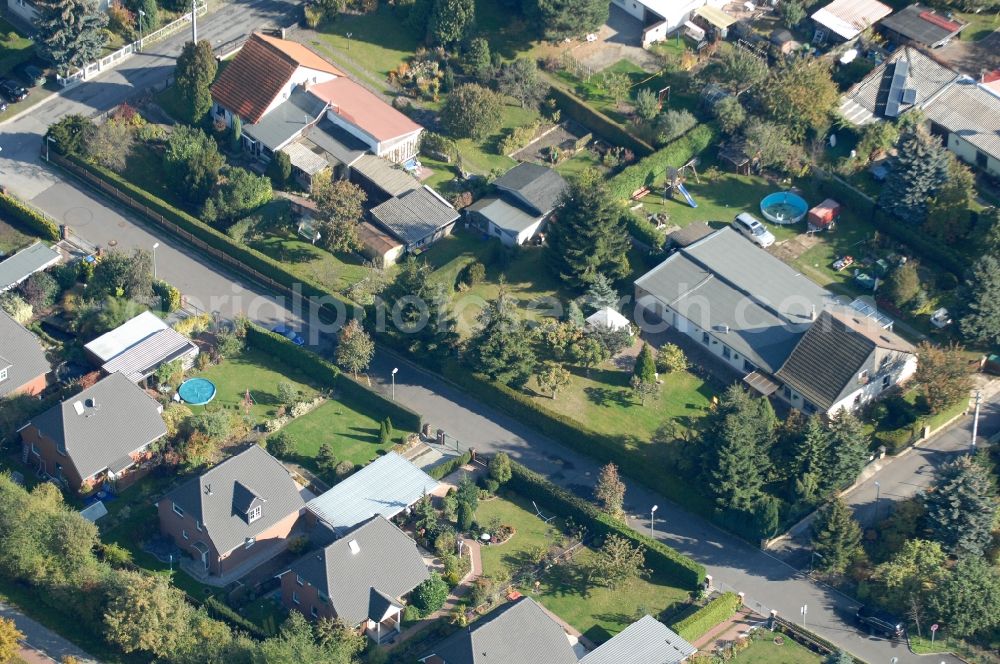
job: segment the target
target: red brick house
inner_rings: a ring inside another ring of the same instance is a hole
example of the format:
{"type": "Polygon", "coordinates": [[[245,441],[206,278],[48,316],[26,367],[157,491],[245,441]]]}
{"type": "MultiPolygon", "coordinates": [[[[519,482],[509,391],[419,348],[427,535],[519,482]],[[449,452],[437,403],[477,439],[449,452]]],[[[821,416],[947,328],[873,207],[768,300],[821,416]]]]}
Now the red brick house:
{"type": "Polygon", "coordinates": [[[47,386],[47,376],[51,369],[43,347],[36,336],[17,322],[5,312],[0,309],[0,398],[20,394],[37,395],[47,386]]]}
{"type": "Polygon", "coordinates": [[[291,568],[280,575],[282,602],[290,610],[296,610],[311,618],[339,618],[349,625],[367,633],[376,643],[390,639],[398,632],[405,596],[429,576],[429,571],[414,541],[385,517],[376,515],[347,532],[335,542],[296,561],[291,568]]]}
{"type": "Polygon", "coordinates": [[[165,435],[167,430],[161,416],[162,406],[123,374],[115,373],[34,418],[20,430],[23,448],[23,461],[38,468],[40,473],[75,490],[97,486],[105,482],[115,483],[151,456],[150,446],[165,435]]]}
{"type": "Polygon", "coordinates": [[[255,560],[265,561],[287,546],[288,539],[304,511],[305,503],[300,494],[300,488],[283,465],[259,446],[254,445],[168,493],[157,504],[161,532],[170,538],[191,557],[207,575],[221,576],[255,560]]]}

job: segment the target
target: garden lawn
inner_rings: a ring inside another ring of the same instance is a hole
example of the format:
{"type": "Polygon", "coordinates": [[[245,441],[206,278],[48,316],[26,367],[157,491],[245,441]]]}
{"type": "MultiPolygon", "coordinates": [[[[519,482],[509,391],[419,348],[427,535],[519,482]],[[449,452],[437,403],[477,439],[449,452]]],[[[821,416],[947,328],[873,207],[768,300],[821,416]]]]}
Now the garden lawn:
{"type": "Polygon", "coordinates": [[[782,636],[782,645],[774,644],[775,635],[767,631],[761,631],[748,648],[730,660],[734,664],[821,664],[824,660],[819,656],[786,636],[782,636]]]}
{"type": "Polygon", "coordinates": [[[32,42],[18,32],[10,22],[0,17],[0,75],[5,75],[21,64],[27,62],[32,56],[32,42]]]}
{"type": "Polygon", "coordinates": [[[6,256],[26,247],[32,243],[33,238],[7,223],[2,219],[0,219],[0,257],[6,256]]]}
{"type": "MultiPolygon", "coordinates": [[[[591,549],[585,548],[578,552],[571,563],[557,565],[542,576],[539,592],[535,594],[530,587],[519,587],[520,592],[531,595],[550,610],[596,643],[604,642],[646,613],[656,616],[687,598],[688,593],[671,585],[670,581],[657,573],[617,590],[591,584],[587,579],[586,568],[595,554],[591,549]]],[[[507,494],[503,497],[481,503],[476,515],[478,523],[487,523],[497,515],[504,524],[513,526],[517,532],[507,543],[494,547],[482,547],[484,574],[490,574],[504,566],[513,572],[525,562],[524,553],[535,546],[552,544],[554,538],[563,536],[554,525],[561,523],[558,519],[547,525],[535,514],[529,500],[513,494],[507,494]]]]}
{"type": "Polygon", "coordinates": [[[480,141],[467,138],[455,141],[462,160],[462,167],[467,171],[481,175],[488,175],[496,169],[505,172],[517,164],[516,160],[498,153],[497,145],[507,130],[528,124],[539,119],[539,112],[532,108],[521,108],[508,97],[501,110],[501,127],[498,132],[480,141]]]}
{"type": "Polygon", "coordinates": [[[404,26],[393,9],[385,4],[379,3],[378,11],[366,14],[340,14],[332,21],[325,22],[318,28],[319,42],[311,45],[327,53],[337,64],[353,70],[359,70],[369,73],[360,77],[372,81],[381,81],[383,89],[389,89],[385,77],[400,64],[410,58],[423,42],[422,35],[404,26]]]}
{"type": "Polygon", "coordinates": [[[384,445],[377,443],[381,421],[354,409],[342,401],[331,399],[313,411],[292,421],[283,430],[296,440],[298,461],[315,470],[315,457],[323,443],[329,443],[338,461],[348,460],[356,465],[366,465],[377,457],[379,452],[389,449],[408,432],[394,431],[393,441],[384,445]]]}
{"type": "Polygon", "coordinates": [[[970,23],[960,34],[959,38],[963,41],[977,41],[984,38],[992,32],[1000,27],[1000,10],[994,7],[993,11],[984,11],[980,13],[968,12],[956,12],[955,14],[958,19],[970,23]]]}
{"type": "Polygon", "coordinates": [[[192,406],[192,410],[197,413],[209,406],[242,411],[245,393],[248,389],[254,402],[249,412],[256,423],[276,417],[280,405],[277,395],[277,385],[281,382],[290,382],[303,394],[303,400],[311,399],[316,393],[309,380],[302,372],[283,364],[271,356],[257,350],[250,350],[203,371],[191,374],[210,380],[216,385],[217,393],[213,401],[206,406],[192,406]]]}
{"type": "Polygon", "coordinates": [[[253,248],[281,262],[292,273],[305,280],[313,282],[330,291],[340,293],[366,277],[366,271],[361,257],[355,254],[334,254],[302,240],[297,236],[287,234],[269,236],[252,244],[253,248]]]}

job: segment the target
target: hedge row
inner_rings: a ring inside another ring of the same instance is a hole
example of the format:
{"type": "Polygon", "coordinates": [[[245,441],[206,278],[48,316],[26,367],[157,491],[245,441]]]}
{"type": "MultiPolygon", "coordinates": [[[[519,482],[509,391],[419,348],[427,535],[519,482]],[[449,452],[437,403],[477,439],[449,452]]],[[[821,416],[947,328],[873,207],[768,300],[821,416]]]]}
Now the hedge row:
{"type": "Polygon", "coordinates": [[[246,330],[246,340],[248,345],[269,355],[288,365],[301,371],[319,384],[336,390],[342,395],[344,402],[363,412],[378,413],[380,417],[390,416],[394,427],[407,431],[419,431],[422,423],[419,414],[365,387],[313,352],[298,346],[282,336],[269,331],[253,323],[248,323],[246,330]]]}
{"type": "Polygon", "coordinates": [[[636,163],[625,168],[609,180],[609,192],[618,200],[627,200],[633,192],[645,186],[652,186],[662,179],[670,167],[679,167],[707,148],[717,136],[717,130],[712,123],[698,125],[679,138],[673,141],[661,149],[641,159],[636,163]]]}
{"type": "Polygon", "coordinates": [[[515,492],[533,500],[542,508],[571,519],[588,528],[588,533],[603,537],[610,535],[617,535],[645,548],[646,552],[645,561],[646,566],[661,573],[684,589],[695,590],[704,583],[706,571],[704,567],[670,547],[636,531],[625,524],[612,519],[589,502],[582,499],[516,462],[512,462],[512,479],[505,485],[515,492]]]}
{"type": "Polygon", "coordinates": [[[857,191],[852,187],[835,178],[816,173],[814,178],[818,189],[823,194],[837,200],[861,218],[868,219],[882,232],[911,249],[916,255],[954,274],[960,278],[964,277],[969,261],[962,257],[960,253],[919,232],[912,226],[894,217],[881,208],[875,201],[857,191]]]}
{"type": "Polygon", "coordinates": [[[638,156],[649,155],[655,151],[652,146],[629,133],[626,128],[609,117],[593,108],[574,94],[560,85],[553,83],[550,92],[560,110],[567,116],[586,127],[594,133],[613,145],[623,147],[632,151],[638,156]]]}
{"type": "Polygon", "coordinates": [[[11,220],[22,225],[43,239],[51,241],[57,241],[61,239],[59,226],[47,216],[8,193],[0,193],[0,210],[10,216],[11,220]]]}
{"type": "Polygon", "coordinates": [[[249,635],[259,640],[263,640],[271,636],[254,623],[239,614],[230,607],[214,597],[210,596],[203,601],[202,605],[210,617],[229,623],[232,627],[245,632],[249,635]]]}
{"type": "Polygon", "coordinates": [[[671,625],[671,629],[687,642],[692,642],[703,636],[711,629],[732,617],[739,609],[741,604],[739,596],[735,593],[727,592],[712,600],[689,616],[671,625]]]}
{"type": "Polygon", "coordinates": [[[471,452],[467,452],[446,462],[430,468],[426,473],[435,479],[440,480],[471,461],[471,452]]]}
{"type": "Polygon", "coordinates": [[[625,217],[629,234],[637,241],[645,245],[652,251],[658,251],[662,249],[666,240],[666,234],[644,218],[639,214],[630,210],[625,217]]]}
{"type": "Polygon", "coordinates": [[[134,203],[146,207],[215,249],[225,253],[248,268],[270,279],[288,289],[301,288],[302,296],[321,298],[334,301],[334,308],[326,304],[320,309],[329,318],[337,315],[336,308],[342,308],[350,318],[357,306],[339,294],[329,292],[318,285],[287,270],[282,263],[231,238],[218,230],[134,184],[114,172],[75,156],[52,156],[57,162],[66,161],[86,171],[131,197],[134,203]]]}

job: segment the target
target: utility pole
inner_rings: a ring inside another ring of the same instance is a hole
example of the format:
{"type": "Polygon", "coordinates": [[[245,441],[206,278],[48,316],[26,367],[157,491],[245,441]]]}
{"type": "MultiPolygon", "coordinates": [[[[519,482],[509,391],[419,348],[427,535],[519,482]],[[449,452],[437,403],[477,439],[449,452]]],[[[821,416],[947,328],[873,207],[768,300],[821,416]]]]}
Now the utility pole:
{"type": "Polygon", "coordinates": [[[197,6],[197,0],[192,0],[192,43],[197,44],[198,39],[197,32],[197,18],[196,14],[197,6]]]}
{"type": "Polygon", "coordinates": [[[981,405],[983,401],[982,391],[977,389],[975,396],[975,407],[973,424],[971,445],[973,454],[975,453],[978,433],[978,424],[981,405]]]}

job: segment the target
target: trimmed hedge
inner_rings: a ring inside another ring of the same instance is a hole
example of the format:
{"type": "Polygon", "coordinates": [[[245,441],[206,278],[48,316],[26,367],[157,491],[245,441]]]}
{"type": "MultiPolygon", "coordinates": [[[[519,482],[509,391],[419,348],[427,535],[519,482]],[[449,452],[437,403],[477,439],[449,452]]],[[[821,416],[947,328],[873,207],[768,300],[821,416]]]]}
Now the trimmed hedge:
{"type": "Polygon", "coordinates": [[[404,406],[390,400],[367,388],[343,373],[336,367],[311,351],[296,345],[282,336],[269,331],[253,323],[248,323],[246,327],[246,341],[249,346],[272,356],[288,365],[301,371],[319,384],[339,391],[344,402],[364,412],[371,413],[379,413],[379,419],[389,416],[395,427],[409,431],[419,431],[422,423],[420,415],[404,406]]]}
{"type": "Polygon", "coordinates": [[[653,186],[667,171],[670,167],[679,167],[707,148],[717,136],[716,127],[711,123],[698,125],[661,149],[641,159],[636,163],[625,168],[609,180],[609,193],[619,200],[628,200],[632,193],[644,186],[653,186]]]}
{"type": "Polygon", "coordinates": [[[712,600],[689,616],[671,625],[671,629],[688,642],[693,642],[705,634],[714,627],[731,618],[739,609],[741,604],[739,596],[735,593],[727,592],[712,600]]]}
{"type": "Polygon", "coordinates": [[[651,155],[655,151],[652,146],[629,133],[626,128],[609,117],[593,108],[577,96],[560,85],[553,83],[550,92],[559,108],[565,115],[581,124],[611,144],[632,150],[637,155],[642,156],[651,155]]]}
{"type": "Polygon", "coordinates": [[[645,561],[647,566],[661,572],[684,589],[695,590],[704,583],[706,571],[704,567],[670,547],[638,532],[623,523],[613,520],[591,503],[580,498],[512,460],[512,478],[505,486],[517,493],[534,500],[542,507],[569,518],[588,528],[589,533],[602,537],[616,535],[625,538],[633,544],[643,546],[646,551],[645,561]]]}
{"type": "Polygon", "coordinates": [[[645,245],[655,252],[660,251],[664,246],[666,239],[666,234],[657,228],[651,223],[633,211],[629,210],[625,217],[628,230],[630,235],[637,241],[645,245]]]}
{"type": "Polygon", "coordinates": [[[210,596],[202,602],[202,605],[210,617],[220,620],[227,623],[232,627],[245,632],[249,635],[259,640],[263,640],[271,636],[257,625],[246,618],[240,615],[230,607],[214,597],[210,596]]]}
{"type": "Polygon", "coordinates": [[[446,462],[431,468],[427,471],[428,475],[437,480],[440,480],[453,472],[463,465],[468,464],[471,460],[471,452],[467,452],[446,462]]]}
{"type": "Polygon", "coordinates": [[[144,206],[211,247],[228,255],[242,264],[288,289],[300,288],[302,296],[320,298],[333,301],[332,305],[328,302],[320,307],[320,312],[331,318],[337,316],[337,309],[343,309],[349,319],[358,306],[341,295],[327,291],[318,285],[287,270],[281,262],[234,240],[225,234],[125,179],[116,173],[75,156],[52,156],[56,163],[67,162],[87,172],[131,197],[131,204],[144,206]]]}
{"type": "Polygon", "coordinates": [[[0,210],[10,216],[13,221],[22,225],[43,239],[51,241],[59,241],[61,237],[59,226],[47,216],[12,195],[5,193],[0,193],[0,210]]]}

